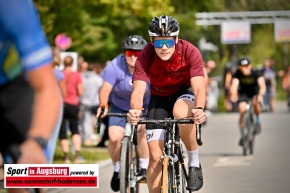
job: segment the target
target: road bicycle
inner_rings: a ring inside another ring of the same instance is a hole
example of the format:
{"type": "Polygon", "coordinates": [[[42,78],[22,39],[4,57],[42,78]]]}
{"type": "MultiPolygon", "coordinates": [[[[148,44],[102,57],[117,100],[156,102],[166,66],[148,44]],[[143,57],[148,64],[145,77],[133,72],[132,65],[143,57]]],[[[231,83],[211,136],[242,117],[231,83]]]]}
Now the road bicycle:
{"type": "MultiPolygon", "coordinates": [[[[177,124],[193,124],[194,122],[191,116],[183,119],[169,119],[171,118],[159,120],[155,119],[148,119],[140,120],[137,124],[161,124],[165,126],[165,138],[163,152],[162,161],[163,163],[162,168],[161,189],[161,193],[191,193],[191,191],[187,190],[188,168],[186,165],[186,159],[180,138],[179,131],[177,124]]],[[[198,145],[202,146],[201,133],[201,127],[202,126],[198,125],[196,135],[198,145]]]]}
{"type": "MultiPolygon", "coordinates": [[[[139,157],[137,151],[137,127],[132,126],[130,123],[126,123],[124,134],[122,141],[120,155],[120,169],[119,173],[120,183],[120,192],[123,193],[138,193],[139,191],[139,184],[142,183],[146,183],[146,180],[140,178],[142,177],[138,176],[137,176],[139,169],[138,170],[139,162],[139,157]]],[[[123,113],[109,113],[105,116],[110,116],[127,117],[127,114],[123,113]]],[[[100,123],[100,120],[98,120],[98,123],[100,123]]],[[[102,116],[102,111],[101,114],[102,116]]]]}
{"type": "Polygon", "coordinates": [[[245,156],[249,154],[253,154],[254,145],[255,133],[255,129],[259,129],[260,128],[255,128],[254,121],[254,114],[252,106],[252,99],[249,99],[247,102],[246,107],[246,111],[243,118],[243,139],[242,147],[243,151],[243,155],[245,156]]]}

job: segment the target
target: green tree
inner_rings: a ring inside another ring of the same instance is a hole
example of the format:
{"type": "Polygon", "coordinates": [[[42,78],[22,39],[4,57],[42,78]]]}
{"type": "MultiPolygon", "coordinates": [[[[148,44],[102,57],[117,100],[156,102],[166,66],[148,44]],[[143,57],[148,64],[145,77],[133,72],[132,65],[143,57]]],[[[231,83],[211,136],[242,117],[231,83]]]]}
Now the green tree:
{"type": "Polygon", "coordinates": [[[148,29],[148,25],[152,18],[164,14],[173,16],[179,21],[181,29],[180,33],[180,37],[189,41],[198,47],[198,43],[201,38],[206,38],[206,40],[215,44],[219,48],[217,52],[206,52],[204,60],[215,59],[220,67],[232,58],[233,50],[239,55],[250,55],[254,62],[259,63],[263,57],[271,57],[277,60],[278,65],[283,64],[283,43],[275,43],[273,39],[273,24],[261,25],[253,25],[252,30],[252,41],[250,44],[238,45],[223,45],[220,40],[220,26],[196,26],[195,12],[218,12],[241,11],[290,10],[290,2],[286,0],[266,0],[262,1],[258,0],[207,0],[199,1],[185,0],[181,1],[171,0],[164,0],[162,1],[152,0],[73,0],[69,1],[65,0],[35,0],[45,32],[51,45],[54,45],[55,36],[60,33],[65,33],[72,38],[72,47],[67,51],[75,51],[84,56],[87,61],[97,61],[103,63],[114,58],[117,55],[122,52],[121,46],[124,39],[130,35],[136,34],[142,36],[149,42],[148,29]]]}

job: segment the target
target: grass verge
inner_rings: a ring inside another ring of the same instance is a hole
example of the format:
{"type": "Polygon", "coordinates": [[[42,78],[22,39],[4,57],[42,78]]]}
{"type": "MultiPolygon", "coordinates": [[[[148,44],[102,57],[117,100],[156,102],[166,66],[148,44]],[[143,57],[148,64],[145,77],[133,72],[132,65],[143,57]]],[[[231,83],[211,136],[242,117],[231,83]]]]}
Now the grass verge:
{"type": "MultiPolygon", "coordinates": [[[[84,158],[84,162],[83,163],[89,164],[98,162],[104,160],[105,160],[110,158],[107,148],[101,148],[93,146],[91,147],[87,147],[83,146],[80,153],[83,158],[84,158]]],[[[59,143],[56,148],[54,159],[54,163],[57,164],[62,164],[63,162],[63,154],[61,150],[59,143]]],[[[70,152],[70,160],[73,161],[74,156],[73,152],[70,152]]]]}

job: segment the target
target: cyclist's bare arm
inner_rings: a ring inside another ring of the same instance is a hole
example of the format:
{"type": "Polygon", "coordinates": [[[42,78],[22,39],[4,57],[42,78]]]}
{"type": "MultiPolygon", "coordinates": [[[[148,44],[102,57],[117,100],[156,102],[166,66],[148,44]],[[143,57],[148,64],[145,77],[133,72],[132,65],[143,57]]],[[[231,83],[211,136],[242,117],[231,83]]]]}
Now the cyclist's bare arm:
{"type": "Polygon", "coordinates": [[[28,80],[35,92],[35,97],[33,117],[31,128],[28,134],[30,136],[41,136],[46,139],[48,139],[56,123],[60,106],[61,97],[59,87],[53,71],[52,65],[45,65],[29,72],[28,73],[28,80]]]}
{"type": "Polygon", "coordinates": [[[205,81],[206,92],[207,90],[207,88],[209,84],[209,79],[208,74],[204,66],[203,68],[205,81]]]}
{"type": "Polygon", "coordinates": [[[193,118],[196,124],[200,124],[205,121],[205,114],[203,110],[205,107],[206,96],[205,79],[203,76],[195,76],[197,77],[192,77],[190,81],[191,81],[191,87],[192,87],[195,98],[194,102],[195,106],[195,108],[199,108],[201,107],[203,109],[194,109],[192,110],[193,118]]]}
{"type": "Polygon", "coordinates": [[[105,117],[108,112],[108,106],[106,106],[107,105],[109,100],[109,96],[113,88],[113,86],[109,83],[105,81],[104,81],[102,86],[100,90],[99,97],[100,102],[100,106],[97,111],[96,117],[100,117],[99,116],[101,112],[101,108],[100,107],[105,105],[106,107],[105,107],[102,117],[105,117]]]}
{"type": "Polygon", "coordinates": [[[225,82],[225,86],[224,84],[225,88],[230,89],[231,84],[232,74],[229,72],[226,73],[225,82]]]}
{"type": "Polygon", "coordinates": [[[140,118],[142,114],[143,100],[147,85],[146,82],[139,80],[133,82],[133,91],[131,95],[130,106],[131,106],[131,110],[129,110],[128,115],[128,123],[129,121],[132,125],[136,125],[140,118]]]}
{"type": "Polygon", "coordinates": [[[84,93],[83,88],[83,84],[82,83],[78,83],[77,86],[78,97],[79,96],[83,96],[83,91],[84,93]]]}
{"type": "MultiPolygon", "coordinates": [[[[30,84],[35,92],[34,104],[32,120],[30,129],[28,133],[28,137],[41,137],[48,140],[57,121],[60,105],[61,100],[61,96],[57,81],[54,74],[53,70],[52,65],[45,65],[34,70],[28,72],[27,76],[30,84]]],[[[26,140],[21,146],[21,156],[18,162],[21,163],[46,163],[45,157],[42,148],[33,140],[26,140]]]]}
{"type": "Polygon", "coordinates": [[[195,107],[200,107],[204,108],[206,99],[206,89],[204,85],[205,85],[205,78],[201,76],[195,76],[197,77],[192,77],[190,81],[191,81],[191,87],[192,87],[195,98],[195,107]]]}
{"type": "Polygon", "coordinates": [[[258,96],[258,101],[261,102],[262,102],[263,98],[264,95],[266,91],[266,87],[265,80],[263,76],[262,76],[258,78],[259,91],[258,96]]]}
{"type": "Polygon", "coordinates": [[[233,78],[232,83],[230,89],[230,97],[232,98],[230,98],[232,102],[236,102],[238,98],[238,92],[239,80],[237,78],[233,78]]]}

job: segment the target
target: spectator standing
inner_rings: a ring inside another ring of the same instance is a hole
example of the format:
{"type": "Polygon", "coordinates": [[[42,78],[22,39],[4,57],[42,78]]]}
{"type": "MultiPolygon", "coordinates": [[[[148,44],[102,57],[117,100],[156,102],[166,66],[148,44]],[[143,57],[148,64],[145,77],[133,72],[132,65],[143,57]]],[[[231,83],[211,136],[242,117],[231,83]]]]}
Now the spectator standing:
{"type": "Polygon", "coordinates": [[[205,112],[213,111],[211,110],[216,110],[218,105],[218,95],[219,97],[218,82],[214,79],[212,77],[212,73],[216,66],[216,65],[215,61],[211,60],[210,60],[206,62],[205,68],[207,79],[206,77],[207,91],[207,96],[206,107],[207,111],[205,112]]]}
{"type": "Polygon", "coordinates": [[[80,73],[73,71],[73,58],[70,56],[66,56],[64,59],[64,65],[65,67],[63,71],[64,76],[65,88],[63,91],[64,95],[64,106],[63,117],[59,136],[61,148],[64,154],[64,163],[70,163],[69,152],[69,141],[67,135],[67,126],[66,124],[68,120],[71,135],[71,140],[75,151],[75,155],[74,162],[79,164],[80,160],[81,138],[78,128],[78,124],[79,116],[78,118],[79,110],[79,97],[83,95],[83,90],[82,79],[80,73]]]}
{"type": "Polygon", "coordinates": [[[230,96],[230,89],[233,75],[236,71],[238,67],[237,66],[235,62],[231,62],[231,61],[225,65],[224,72],[224,104],[226,111],[232,111],[234,103],[231,101],[230,96]]]}
{"type": "Polygon", "coordinates": [[[80,120],[83,131],[83,137],[82,135],[84,145],[89,146],[96,145],[93,138],[94,136],[95,114],[94,109],[96,109],[99,105],[99,92],[101,87],[103,83],[103,79],[94,71],[89,70],[89,64],[86,62],[82,62],[80,65],[80,69],[82,77],[83,89],[84,90],[83,94],[80,98],[80,102],[81,116],[80,120]]]}
{"type": "Polygon", "coordinates": [[[282,84],[282,88],[286,91],[287,95],[287,104],[289,112],[290,110],[290,67],[288,67],[288,70],[283,77],[282,84]]]}
{"type": "Polygon", "coordinates": [[[276,82],[275,78],[276,78],[272,63],[270,59],[265,59],[263,65],[263,75],[265,80],[266,86],[266,92],[263,99],[263,105],[264,105],[266,109],[264,110],[268,110],[271,112],[275,111],[274,110],[274,100],[276,89],[276,82]]]}

